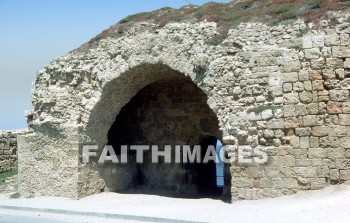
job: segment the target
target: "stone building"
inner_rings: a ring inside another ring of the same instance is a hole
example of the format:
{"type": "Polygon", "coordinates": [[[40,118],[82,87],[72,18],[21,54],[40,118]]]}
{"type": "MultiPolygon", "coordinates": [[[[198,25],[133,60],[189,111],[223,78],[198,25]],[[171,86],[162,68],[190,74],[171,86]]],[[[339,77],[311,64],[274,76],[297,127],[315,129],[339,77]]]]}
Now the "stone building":
{"type": "Polygon", "coordinates": [[[217,24],[212,22],[186,23],[171,23],[151,31],[142,28],[153,24],[145,22],[137,23],[120,37],[100,40],[97,46],[86,50],[72,52],[53,61],[37,74],[32,91],[33,111],[27,116],[32,133],[18,136],[19,192],[25,196],[63,196],[77,198],[105,191],[123,191],[136,187],[156,191],[160,190],[193,195],[197,194],[204,176],[196,165],[165,163],[151,164],[146,153],[146,163],[139,165],[132,159],[126,164],[98,164],[96,157],[86,163],[82,161],[82,149],[84,145],[98,145],[100,154],[107,143],[119,146],[124,144],[191,145],[201,144],[207,137],[215,137],[230,147],[226,151],[231,163],[225,165],[225,179],[224,194],[228,194],[231,200],[256,199],[293,194],[301,190],[320,189],[333,184],[338,184],[350,179],[350,103],[349,99],[350,81],[350,23],[346,22],[349,15],[340,14],[336,23],[332,24],[325,20],[313,27],[302,21],[272,26],[259,23],[243,23],[228,32],[226,39],[219,45],[210,45],[210,40],[217,35],[217,24]],[[238,163],[237,153],[244,150],[252,157],[258,156],[253,152],[256,148],[267,153],[268,161],[263,164],[238,163]]]}

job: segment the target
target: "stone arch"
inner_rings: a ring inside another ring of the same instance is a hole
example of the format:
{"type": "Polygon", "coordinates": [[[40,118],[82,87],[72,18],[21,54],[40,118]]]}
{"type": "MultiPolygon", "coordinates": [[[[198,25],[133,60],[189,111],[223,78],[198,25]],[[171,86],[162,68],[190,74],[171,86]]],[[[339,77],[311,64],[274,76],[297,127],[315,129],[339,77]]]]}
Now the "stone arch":
{"type": "MultiPolygon", "coordinates": [[[[204,89],[197,80],[194,79],[195,75],[191,76],[172,69],[167,65],[159,64],[146,64],[135,67],[113,79],[104,85],[100,99],[91,111],[89,120],[84,130],[84,140],[83,144],[98,144],[100,151],[107,144],[108,140],[107,136],[110,129],[116,118],[123,107],[127,105],[134,96],[141,90],[155,82],[172,80],[176,79],[189,81],[200,90],[207,99],[206,104],[209,108],[217,120],[217,132],[204,132],[192,141],[198,141],[202,138],[208,135],[213,135],[218,138],[222,139],[222,132],[217,115],[208,105],[208,96],[204,89]]],[[[88,164],[81,164],[79,174],[80,181],[85,183],[84,188],[79,187],[79,193],[83,196],[105,190],[114,191],[125,189],[132,183],[128,182],[122,185],[116,185],[115,181],[126,181],[127,180],[116,177],[112,182],[107,178],[113,174],[117,175],[122,173],[133,171],[135,167],[131,165],[119,165],[117,169],[113,164],[102,167],[97,164],[96,160],[88,164]]]]}
{"type": "MultiPolygon", "coordinates": [[[[121,108],[129,102],[131,98],[137,94],[137,92],[146,86],[154,82],[174,78],[186,78],[191,81],[208,96],[206,92],[206,88],[196,79],[196,74],[185,74],[179,71],[170,68],[170,66],[159,63],[155,64],[145,64],[136,66],[128,70],[104,84],[99,101],[98,101],[90,112],[89,118],[84,131],[85,135],[90,142],[99,144],[107,142],[106,136],[110,127],[113,123],[121,108]]],[[[221,125],[219,130],[222,130],[221,125]]],[[[208,104],[209,108],[210,104],[208,104]]]]}

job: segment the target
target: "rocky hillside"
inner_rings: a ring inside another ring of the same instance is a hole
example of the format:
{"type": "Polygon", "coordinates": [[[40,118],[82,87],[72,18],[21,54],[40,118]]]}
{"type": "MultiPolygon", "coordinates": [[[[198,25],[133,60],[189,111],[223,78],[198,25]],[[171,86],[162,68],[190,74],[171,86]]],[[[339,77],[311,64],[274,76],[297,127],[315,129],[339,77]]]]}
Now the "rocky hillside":
{"type": "Polygon", "coordinates": [[[117,37],[125,35],[127,33],[131,34],[137,32],[141,32],[147,30],[154,31],[170,22],[187,22],[191,23],[201,21],[216,22],[218,26],[218,35],[210,42],[215,45],[219,44],[226,36],[229,29],[234,27],[243,22],[255,21],[272,25],[281,22],[287,23],[297,19],[303,19],[307,22],[316,21],[330,17],[329,11],[341,11],[348,10],[350,4],[350,0],[238,0],[227,3],[219,3],[211,2],[199,7],[194,5],[188,5],[178,9],[168,8],[164,8],[150,12],[144,12],[129,16],[123,19],[116,24],[107,29],[76,50],[75,52],[81,52],[95,47],[97,42],[108,37],[117,37]]]}

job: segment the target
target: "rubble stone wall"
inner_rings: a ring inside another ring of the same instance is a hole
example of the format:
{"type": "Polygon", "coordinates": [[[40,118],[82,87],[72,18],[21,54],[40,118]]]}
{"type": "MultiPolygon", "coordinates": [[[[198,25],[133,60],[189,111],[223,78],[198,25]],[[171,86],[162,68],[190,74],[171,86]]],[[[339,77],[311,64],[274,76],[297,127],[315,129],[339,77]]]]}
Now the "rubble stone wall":
{"type": "Polygon", "coordinates": [[[29,125],[34,129],[33,135],[22,137],[19,151],[21,159],[19,165],[20,192],[24,195],[85,196],[105,190],[106,182],[102,176],[105,169],[93,161],[87,164],[81,162],[81,147],[85,144],[97,144],[101,148],[106,145],[108,132],[119,112],[141,89],[154,82],[179,77],[187,77],[207,95],[207,103],[218,118],[223,143],[231,146],[227,152],[231,159],[231,200],[255,199],[293,194],[301,190],[320,189],[332,184],[337,184],[350,179],[350,102],[349,98],[350,82],[350,23],[346,22],[349,15],[339,13],[339,19],[312,24],[301,21],[273,26],[257,23],[245,23],[229,31],[227,38],[219,45],[211,45],[210,40],[217,34],[216,24],[206,22],[194,24],[184,23],[171,23],[154,31],[137,31],[143,24],[138,24],[121,38],[101,40],[98,47],[82,54],[73,52],[57,59],[38,73],[33,90],[33,118],[29,125]],[[266,151],[269,156],[267,164],[259,165],[239,164],[235,158],[237,149],[252,151],[255,147],[266,151]],[[62,186],[68,183],[71,192],[63,191],[62,186]],[[31,151],[46,151],[47,156],[31,151]],[[46,186],[45,191],[41,187],[43,181],[46,186]],[[52,175],[64,175],[57,179],[52,175]]]}
{"type": "Polygon", "coordinates": [[[14,168],[17,168],[18,163],[17,162],[17,136],[20,135],[26,134],[30,131],[28,130],[17,130],[13,131],[0,131],[0,173],[2,173],[10,170],[14,168]]]}

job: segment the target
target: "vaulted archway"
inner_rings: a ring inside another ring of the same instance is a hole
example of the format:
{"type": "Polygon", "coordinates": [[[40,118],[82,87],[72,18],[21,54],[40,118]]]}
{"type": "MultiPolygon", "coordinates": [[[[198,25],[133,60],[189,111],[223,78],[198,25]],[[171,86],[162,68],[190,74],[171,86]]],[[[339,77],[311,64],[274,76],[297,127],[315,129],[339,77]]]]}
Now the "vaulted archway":
{"type": "MultiPolygon", "coordinates": [[[[209,135],[218,138],[222,138],[218,119],[207,103],[208,97],[201,88],[196,85],[192,79],[163,65],[148,65],[137,68],[126,74],[128,83],[123,81],[123,76],[111,81],[105,87],[103,96],[92,112],[95,117],[91,116],[87,132],[102,149],[105,144],[114,146],[116,154],[120,154],[121,145],[157,145],[161,151],[167,144],[172,147],[171,153],[172,157],[171,163],[167,163],[161,157],[159,163],[151,163],[152,155],[149,150],[144,153],[144,164],[136,163],[135,153],[129,151],[127,164],[117,164],[109,163],[102,165],[95,163],[95,165],[90,164],[84,167],[93,172],[97,171],[103,181],[104,186],[101,190],[124,192],[136,189],[146,193],[152,193],[191,197],[200,195],[201,181],[198,177],[203,177],[198,165],[191,163],[183,163],[183,159],[179,163],[175,163],[175,146],[190,145],[192,151],[194,145],[200,145],[202,139],[209,135]],[[109,122],[114,113],[114,122],[109,122]],[[127,97],[121,97],[121,94],[127,94],[127,97]]],[[[228,184],[224,194],[229,194],[228,184]]],[[[218,195],[214,190],[210,195],[218,195]]],[[[230,171],[226,171],[228,180],[230,171]]],[[[98,186],[91,182],[92,187],[98,186]]],[[[184,152],[181,151],[181,158],[184,152]]]]}

